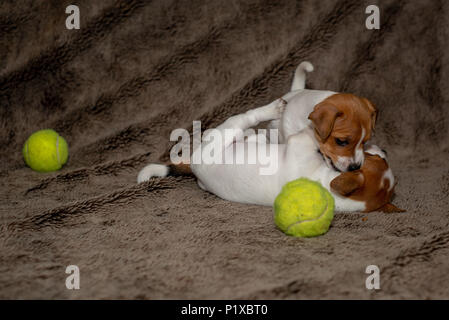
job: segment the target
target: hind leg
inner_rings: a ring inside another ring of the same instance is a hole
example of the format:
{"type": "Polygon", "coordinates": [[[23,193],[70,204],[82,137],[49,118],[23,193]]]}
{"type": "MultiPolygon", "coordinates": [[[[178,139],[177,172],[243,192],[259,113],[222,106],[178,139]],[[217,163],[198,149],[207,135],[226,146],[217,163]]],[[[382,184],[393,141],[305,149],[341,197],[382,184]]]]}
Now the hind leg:
{"type": "Polygon", "coordinates": [[[238,151],[235,154],[227,148],[233,148],[234,142],[243,141],[245,135],[244,131],[255,126],[261,122],[280,118],[284,110],[286,103],[283,99],[277,99],[269,104],[261,107],[249,110],[245,113],[236,115],[231,117],[215,128],[208,130],[204,133],[200,147],[195,150],[192,155],[191,167],[198,178],[198,175],[195,171],[200,169],[202,165],[227,163],[231,156],[242,156],[238,151]]]}
{"type": "Polygon", "coordinates": [[[216,128],[216,130],[219,130],[225,138],[224,145],[225,148],[231,144],[236,140],[241,140],[243,137],[243,131],[257,125],[261,122],[278,119],[282,116],[286,103],[286,101],[282,99],[277,99],[269,104],[261,107],[249,110],[245,113],[233,116],[228,119],[216,128]],[[238,130],[234,130],[233,134],[229,135],[225,135],[224,132],[227,129],[240,129],[238,130]]]}

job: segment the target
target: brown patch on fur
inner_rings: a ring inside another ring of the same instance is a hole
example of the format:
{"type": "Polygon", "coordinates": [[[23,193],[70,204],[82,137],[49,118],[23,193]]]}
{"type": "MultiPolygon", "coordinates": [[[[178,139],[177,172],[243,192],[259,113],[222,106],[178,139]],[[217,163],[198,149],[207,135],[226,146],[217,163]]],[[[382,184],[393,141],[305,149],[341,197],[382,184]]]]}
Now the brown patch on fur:
{"type": "Polygon", "coordinates": [[[343,114],[334,105],[327,103],[321,103],[316,105],[313,112],[309,115],[308,119],[309,119],[313,122],[315,127],[315,131],[318,135],[321,141],[326,140],[329,136],[334,126],[335,120],[339,116],[343,114]]]}
{"type": "Polygon", "coordinates": [[[169,175],[172,176],[192,176],[193,174],[193,172],[192,172],[189,164],[181,163],[179,164],[168,164],[169,170],[169,175]]]}
{"type": "Polygon", "coordinates": [[[362,173],[358,172],[345,172],[340,175],[331,182],[331,188],[335,191],[344,196],[348,196],[356,190],[363,186],[364,182],[364,177],[362,173]]]}

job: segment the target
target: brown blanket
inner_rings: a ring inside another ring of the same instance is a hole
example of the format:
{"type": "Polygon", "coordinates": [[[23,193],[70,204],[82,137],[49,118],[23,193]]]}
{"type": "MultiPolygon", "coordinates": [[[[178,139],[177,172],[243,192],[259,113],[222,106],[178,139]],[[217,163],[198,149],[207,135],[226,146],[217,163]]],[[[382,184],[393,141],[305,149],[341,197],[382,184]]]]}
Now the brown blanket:
{"type": "Polygon", "coordinates": [[[81,30],[65,29],[65,8],[71,1],[16,1],[0,2],[0,143],[2,147],[0,166],[0,298],[416,298],[449,298],[449,200],[448,85],[449,3],[441,0],[423,1],[386,0],[381,2],[381,30],[366,30],[365,2],[357,0],[325,1],[288,1],[266,0],[235,1],[209,0],[146,1],[130,0],[77,1],[81,11],[81,30]],[[404,213],[341,213],[336,216],[328,233],[317,238],[299,239],[286,236],[273,224],[272,208],[231,203],[198,189],[194,178],[163,178],[136,186],[136,174],[145,164],[166,159],[172,144],[168,137],[174,128],[191,128],[193,120],[201,120],[203,129],[215,125],[232,115],[270,102],[289,90],[295,65],[309,59],[317,70],[308,76],[307,87],[349,92],[370,98],[380,111],[374,141],[388,151],[389,162],[399,181],[393,203],[408,210],[404,213]],[[25,167],[21,154],[22,144],[33,131],[51,127],[65,137],[71,149],[68,164],[59,172],[42,174],[25,167]],[[81,290],[66,290],[67,265],[78,265],[81,276],[81,290]],[[379,266],[381,290],[366,290],[366,266],[379,266]]]}

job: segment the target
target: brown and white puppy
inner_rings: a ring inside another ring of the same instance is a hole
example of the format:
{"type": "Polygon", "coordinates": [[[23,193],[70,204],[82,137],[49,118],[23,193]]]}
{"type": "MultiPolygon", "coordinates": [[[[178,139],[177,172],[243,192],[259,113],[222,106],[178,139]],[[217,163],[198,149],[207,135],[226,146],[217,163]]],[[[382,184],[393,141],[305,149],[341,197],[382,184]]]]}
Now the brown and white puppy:
{"type": "Polygon", "coordinates": [[[399,208],[391,203],[392,197],[394,193],[394,189],[396,184],[391,170],[386,160],[385,153],[376,146],[372,145],[365,154],[365,159],[364,163],[360,169],[354,171],[342,173],[332,180],[330,184],[331,191],[354,201],[364,202],[365,206],[364,211],[367,212],[373,211],[394,212],[404,212],[405,210],[399,208]]]}
{"type": "Polygon", "coordinates": [[[288,137],[299,132],[308,127],[314,128],[316,142],[328,165],[342,172],[357,170],[363,165],[364,157],[363,146],[370,139],[376,122],[377,111],[373,104],[365,98],[348,93],[340,93],[328,91],[304,89],[305,83],[305,73],[313,71],[313,66],[308,62],[303,62],[297,68],[291,91],[282,97],[288,103],[280,121],[274,121],[270,123],[270,128],[279,128],[279,142],[284,144],[288,137]]]}
{"type": "Polygon", "coordinates": [[[363,149],[364,145],[371,137],[375,125],[376,117],[376,111],[374,107],[367,99],[356,96],[352,94],[337,93],[327,98],[315,106],[313,111],[308,118],[313,123],[316,138],[319,143],[319,147],[328,164],[334,165],[339,171],[351,171],[359,169],[364,160],[364,154],[363,149]]]}

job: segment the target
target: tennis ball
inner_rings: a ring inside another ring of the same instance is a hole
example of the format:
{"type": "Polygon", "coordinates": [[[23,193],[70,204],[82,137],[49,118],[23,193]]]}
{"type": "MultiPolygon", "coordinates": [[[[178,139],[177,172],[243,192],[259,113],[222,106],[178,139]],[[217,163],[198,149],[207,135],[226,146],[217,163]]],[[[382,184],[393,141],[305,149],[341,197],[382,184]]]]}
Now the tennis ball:
{"type": "Polygon", "coordinates": [[[283,187],[281,191],[276,198],[274,204],[274,221],[278,228],[288,235],[299,237],[313,237],[326,233],[332,221],[334,214],[334,197],[319,183],[305,178],[301,178],[287,183],[283,187]]]}
{"type": "Polygon", "coordinates": [[[51,129],[44,129],[46,130],[41,130],[34,133],[27,139],[22,149],[22,153],[26,164],[34,170],[40,172],[47,172],[59,170],[67,161],[68,157],[68,146],[66,141],[55,131],[51,129]]]}

